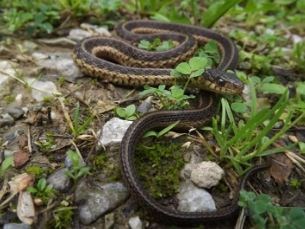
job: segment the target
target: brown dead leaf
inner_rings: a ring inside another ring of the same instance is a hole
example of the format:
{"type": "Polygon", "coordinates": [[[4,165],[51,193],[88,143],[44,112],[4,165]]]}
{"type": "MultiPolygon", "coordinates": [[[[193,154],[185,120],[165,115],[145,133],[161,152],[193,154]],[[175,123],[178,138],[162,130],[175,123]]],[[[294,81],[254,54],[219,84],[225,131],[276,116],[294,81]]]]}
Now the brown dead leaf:
{"type": "Polygon", "coordinates": [[[30,175],[26,173],[22,173],[24,174],[20,174],[12,178],[11,181],[8,182],[10,187],[10,192],[12,193],[16,193],[24,190],[28,187],[32,185],[34,181],[33,176],[30,175]]]}
{"type": "Polygon", "coordinates": [[[14,167],[19,168],[23,166],[29,159],[30,156],[28,152],[21,150],[14,153],[14,167]]]}
{"type": "Polygon", "coordinates": [[[282,184],[285,182],[287,182],[292,170],[293,166],[293,164],[291,160],[284,154],[276,154],[276,155],[272,157],[272,161],[270,171],[271,176],[273,177],[278,184],[282,184]]]}

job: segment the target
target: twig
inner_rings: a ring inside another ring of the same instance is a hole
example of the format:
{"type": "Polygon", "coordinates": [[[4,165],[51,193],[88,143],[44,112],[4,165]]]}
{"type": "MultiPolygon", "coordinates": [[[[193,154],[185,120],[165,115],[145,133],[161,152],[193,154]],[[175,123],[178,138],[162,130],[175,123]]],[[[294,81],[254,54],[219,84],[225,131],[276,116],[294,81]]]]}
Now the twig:
{"type": "Polygon", "coordinates": [[[32,142],[31,138],[32,140],[31,135],[31,129],[30,125],[26,126],[28,127],[27,130],[27,136],[28,146],[28,150],[31,155],[32,152],[32,142]]]}
{"type": "Polygon", "coordinates": [[[75,133],[75,129],[74,127],[71,119],[69,114],[68,113],[66,108],[63,102],[63,98],[58,98],[59,101],[62,108],[62,110],[64,114],[64,116],[66,120],[67,121],[69,126],[73,133],[74,131],[75,133]]]}

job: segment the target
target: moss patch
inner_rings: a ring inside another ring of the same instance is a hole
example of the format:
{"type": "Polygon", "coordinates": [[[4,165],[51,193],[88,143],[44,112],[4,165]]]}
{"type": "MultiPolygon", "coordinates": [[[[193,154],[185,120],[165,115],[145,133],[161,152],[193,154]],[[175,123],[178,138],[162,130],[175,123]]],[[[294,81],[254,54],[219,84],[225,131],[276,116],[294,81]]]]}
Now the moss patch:
{"type": "Polygon", "coordinates": [[[164,141],[153,144],[149,146],[145,143],[139,144],[136,150],[135,162],[138,173],[143,183],[145,188],[149,191],[152,196],[157,199],[169,197],[177,193],[179,186],[180,182],[179,178],[180,172],[183,167],[185,163],[182,156],[182,151],[180,143],[171,143],[164,141]]]}

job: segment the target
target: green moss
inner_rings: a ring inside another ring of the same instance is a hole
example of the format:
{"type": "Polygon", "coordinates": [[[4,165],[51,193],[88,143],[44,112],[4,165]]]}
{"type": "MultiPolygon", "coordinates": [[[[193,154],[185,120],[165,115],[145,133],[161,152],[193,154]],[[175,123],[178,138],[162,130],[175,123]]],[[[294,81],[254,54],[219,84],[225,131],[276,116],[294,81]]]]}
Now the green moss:
{"type": "Polygon", "coordinates": [[[107,178],[108,181],[116,181],[120,179],[120,170],[116,163],[112,162],[109,157],[108,158],[104,151],[103,153],[96,156],[91,160],[92,162],[92,167],[94,172],[104,173],[107,178]]]}
{"type": "Polygon", "coordinates": [[[40,177],[45,173],[45,169],[37,165],[33,165],[29,166],[25,169],[26,173],[33,175],[36,177],[40,177]]]}
{"type": "Polygon", "coordinates": [[[154,145],[149,146],[143,143],[139,145],[136,150],[136,156],[135,158],[136,168],[140,177],[144,184],[144,186],[151,194],[155,198],[163,198],[171,196],[177,192],[179,187],[180,182],[179,177],[180,172],[183,167],[185,163],[182,156],[181,144],[177,143],[171,143],[164,141],[153,144],[154,145]]]}
{"type": "Polygon", "coordinates": [[[15,96],[13,95],[6,95],[5,97],[4,95],[4,100],[7,105],[15,101],[15,96]]]}

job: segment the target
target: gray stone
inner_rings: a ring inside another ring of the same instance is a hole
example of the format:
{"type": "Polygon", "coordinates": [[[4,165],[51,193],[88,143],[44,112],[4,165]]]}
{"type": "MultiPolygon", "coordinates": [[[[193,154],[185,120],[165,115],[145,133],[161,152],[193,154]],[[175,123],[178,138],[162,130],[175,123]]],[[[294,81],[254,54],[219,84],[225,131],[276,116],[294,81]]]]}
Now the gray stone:
{"type": "Polygon", "coordinates": [[[125,133],[130,125],[131,125],[132,121],[128,121],[120,119],[115,117],[105,123],[102,130],[101,137],[99,140],[99,145],[107,146],[108,145],[113,144],[120,143],[125,133]]]}
{"type": "Polygon", "coordinates": [[[59,191],[65,191],[70,187],[71,183],[71,179],[67,174],[66,176],[67,169],[65,168],[63,168],[56,171],[52,174],[49,176],[47,180],[50,185],[55,189],[59,191]]]}
{"type": "Polygon", "coordinates": [[[10,79],[10,76],[8,75],[14,76],[12,77],[16,76],[16,71],[11,62],[5,60],[1,60],[3,61],[0,61],[0,67],[1,71],[5,73],[6,74],[0,73],[0,87],[5,85],[10,79]]]}
{"type": "Polygon", "coordinates": [[[39,102],[43,101],[46,97],[53,97],[60,94],[57,89],[55,84],[53,82],[49,81],[40,81],[33,78],[29,78],[28,80],[27,78],[27,82],[30,86],[32,90],[32,96],[35,100],[39,102]]]}
{"type": "Polygon", "coordinates": [[[137,108],[137,111],[141,113],[146,113],[151,109],[152,105],[152,96],[147,97],[137,108]]]}
{"type": "Polygon", "coordinates": [[[4,114],[4,116],[3,114],[1,118],[0,116],[0,127],[11,126],[14,124],[14,118],[8,114],[4,114]]]}
{"type": "Polygon", "coordinates": [[[128,222],[128,226],[129,225],[131,229],[142,229],[143,227],[142,221],[140,220],[139,216],[133,216],[135,217],[131,217],[128,222]]]}
{"type": "Polygon", "coordinates": [[[75,192],[76,202],[80,204],[79,209],[79,215],[80,219],[83,224],[89,224],[105,214],[110,211],[122,204],[126,200],[128,196],[128,190],[123,184],[119,182],[104,184],[98,181],[91,182],[83,180],[83,181],[79,183],[77,187],[75,192]]]}
{"type": "Polygon", "coordinates": [[[71,57],[71,53],[60,52],[56,53],[42,53],[36,52],[32,54],[32,55],[36,61],[37,64],[41,67],[47,69],[53,70],[57,72],[61,75],[67,80],[71,82],[75,82],[76,79],[83,76],[82,72],[79,69],[76,65],[71,57]]]}
{"type": "Polygon", "coordinates": [[[11,108],[7,108],[6,111],[7,112],[16,120],[21,118],[21,116],[22,118],[24,114],[24,110],[22,108],[16,107],[9,107],[11,108]]]}
{"type": "Polygon", "coordinates": [[[4,224],[3,229],[30,229],[31,227],[31,226],[27,224],[23,224],[22,222],[22,224],[14,223],[7,223],[9,224],[4,224]]]}
{"type": "Polygon", "coordinates": [[[190,182],[185,182],[180,185],[179,192],[177,196],[179,201],[178,208],[179,211],[186,212],[206,212],[215,211],[216,209],[215,203],[211,195],[205,190],[197,187],[190,182]]]}
{"type": "Polygon", "coordinates": [[[191,180],[198,186],[204,188],[210,188],[217,185],[222,178],[224,174],[224,170],[216,163],[211,161],[204,161],[200,163],[197,163],[196,165],[191,172],[191,180]]]}

